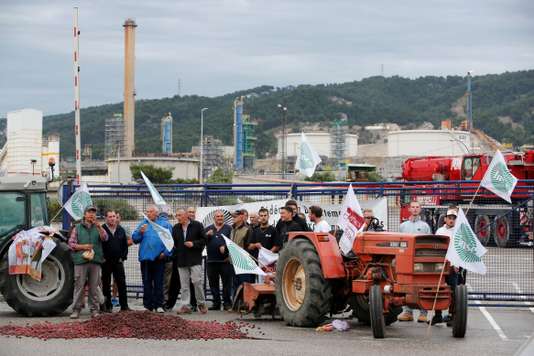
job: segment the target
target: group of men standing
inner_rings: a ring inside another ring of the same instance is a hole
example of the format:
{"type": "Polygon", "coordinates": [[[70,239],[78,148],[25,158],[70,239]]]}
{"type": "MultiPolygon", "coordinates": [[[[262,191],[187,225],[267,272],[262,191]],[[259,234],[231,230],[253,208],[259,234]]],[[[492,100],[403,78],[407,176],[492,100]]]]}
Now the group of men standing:
{"type": "MultiPolygon", "coordinates": [[[[84,304],[85,288],[87,284],[91,314],[95,315],[102,311],[111,311],[111,276],[117,285],[121,310],[129,310],[126,289],[126,280],[123,262],[128,258],[128,246],[134,243],[139,245],[139,259],[143,285],[143,305],[147,310],[161,313],[172,310],[178,301],[178,314],[186,314],[197,310],[204,314],[211,310],[231,310],[233,295],[243,282],[254,283],[257,275],[249,274],[235,274],[224,237],[228,238],[246,251],[257,261],[262,248],[277,253],[282,249],[290,231],[310,231],[305,215],[300,213],[296,200],[288,200],[280,210],[280,218],[275,226],[271,225],[269,211],[264,208],[250,214],[244,209],[234,210],[232,225],[225,223],[224,211],[214,211],[213,224],[206,227],[195,219],[195,208],[179,209],[175,212],[177,223],[173,226],[170,222],[170,214],[155,205],[148,206],[144,219],[139,223],[131,235],[120,224],[120,215],[114,211],[106,211],[105,216],[106,222],[102,225],[96,220],[96,207],[88,207],[81,222],[73,226],[69,241],[75,266],[75,286],[72,318],[77,318],[84,304]],[[202,268],[204,248],[207,252],[206,265],[207,278],[213,298],[212,306],[208,309],[205,297],[202,268]],[[166,229],[172,236],[174,247],[169,251],[161,239],[161,228],[166,229]]],[[[313,224],[313,230],[317,232],[330,232],[332,227],[322,218],[323,210],[317,206],[310,206],[308,218],[313,224]]]]}

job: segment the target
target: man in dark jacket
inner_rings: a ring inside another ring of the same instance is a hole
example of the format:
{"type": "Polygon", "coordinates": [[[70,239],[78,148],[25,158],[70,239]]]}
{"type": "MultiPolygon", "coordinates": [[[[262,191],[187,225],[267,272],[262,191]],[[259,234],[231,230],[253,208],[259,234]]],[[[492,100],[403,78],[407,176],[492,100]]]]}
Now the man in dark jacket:
{"type": "Polygon", "coordinates": [[[112,312],[111,291],[111,277],[113,274],[113,279],[117,286],[121,311],[125,311],[129,310],[127,297],[125,273],[123,263],[127,259],[128,251],[128,239],[125,231],[117,222],[115,211],[111,210],[106,212],[106,222],[103,227],[108,236],[108,240],[102,243],[104,256],[105,261],[102,266],[102,287],[105,298],[105,312],[112,312]]]}
{"type": "Polygon", "coordinates": [[[204,314],[207,310],[202,282],[202,252],[206,244],[206,240],[203,227],[201,223],[190,219],[187,213],[184,209],[178,209],[177,214],[178,223],[173,228],[173,236],[175,248],[175,256],[178,268],[181,288],[181,306],[178,311],[178,314],[191,313],[190,287],[189,283],[190,279],[194,288],[199,310],[204,314]]]}
{"type": "Polygon", "coordinates": [[[229,238],[231,234],[231,226],[224,223],[224,215],[222,211],[216,211],[214,215],[214,223],[206,228],[207,244],[207,272],[210,288],[213,298],[213,304],[210,310],[220,310],[221,306],[220,285],[220,280],[222,280],[223,288],[223,305],[225,310],[231,310],[231,291],[233,275],[232,265],[229,261],[228,251],[226,247],[223,235],[229,238]]]}
{"type": "Polygon", "coordinates": [[[288,233],[294,231],[303,231],[302,226],[293,220],[293,212],[291,208],[286,206],[280,209],[280,219],[278,223],[276,229],[278,234],[282,239],[285,244],[288,238],[288,233]]]}
{"type": "MultiPolygon", "coordinates": [[[[285,207],[289,207],[291,209],[292,213],[292,218],[291,220],[298,224],[299,228],[298,230],[293,230],[296,231],[310,231],[310,229],[305,219],[302,219],[298,214],[298,205],[296,201],[291,199],[286,202],[285,207]]],[[[280,226],[284,220],[280,219],[276,225],[276,228],[279,232],[282,227],[280,226]]]]}
{"type": "Polygon", "coordinates": [[[253,230],[251,240],[248,246],[249,253],[251,253],[258,260],[259,251],[261,247],[268,249],[272,252],[277,253],[282,247],[283,243],[278,234],[276,230],[273,226],[269,224],[269,211],[265,208],[260,208],[258,216],[258,220],[259,226],[253,230]]]}

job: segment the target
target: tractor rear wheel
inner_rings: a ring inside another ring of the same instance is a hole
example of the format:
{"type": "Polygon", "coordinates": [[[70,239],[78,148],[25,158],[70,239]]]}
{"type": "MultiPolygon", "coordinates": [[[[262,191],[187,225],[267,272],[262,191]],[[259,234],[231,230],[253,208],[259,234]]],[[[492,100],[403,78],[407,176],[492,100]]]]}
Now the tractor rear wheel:
{"type": "Polygon", "coordinates": [[[383,309],[383,304],[382,291],[380,285],[373,285],[370,290],[369,295],[369,306],[370,314],[371,326],[373,333],[374,338],[384,338],[385,334],[385,323],[383,309]]]}
{"type": "Polygon", "coordinates": [[[331,285],[323,276],[319,257],[312,243],[306,239],[294,239],[288,243],[281,252],[277,265],[276,292],[276,301],[281,315],[285,322],[293,326],[309,327],[317,325],[324,320],[325,315],[329,312],[331,303],[332,295],[331,285]]]}
{"type": "Polygon", "coordinates": [[[467,289],[465,285],[458,285],[455,290],[455,294],[454,298],[455,302],[454,307],[453,322],[452,333],[455,338],[463,338],[466,332],[468,311],[468,294],[467,289]]]}

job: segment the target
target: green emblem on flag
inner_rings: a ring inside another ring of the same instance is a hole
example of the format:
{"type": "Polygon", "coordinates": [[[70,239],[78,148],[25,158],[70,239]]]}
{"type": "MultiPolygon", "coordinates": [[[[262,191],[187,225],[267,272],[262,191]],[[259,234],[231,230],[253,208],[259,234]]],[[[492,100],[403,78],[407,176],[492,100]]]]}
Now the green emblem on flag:
{"type": "Polygon", "coordinates": [[[514,183],[514,179],[513,175],[509,172],[507,167],[501,162],[497,162],[493,167],[490,172],[491,183],[492,183],[496,190],[500,191],[500,192],[508,194],[512,189],[514,183]]]}
{"type": "Polygon", "coordinates": [[[92,201],[91,197],[89,193],[85,191],[79,191],[75,193],[74,193],[72,197],[72,201],[71,205],[72,213],[73,213],[79,217],[83,217],[85,208],[91,205],[92,205],[92,201]]]}
{"type": "Polygon", "coordinates": [[[242,270],[248,270],[252,272],[258,267],[253,260],[249,256],[243,255],[239,248],[238,248],[233,244],[228,244],[228,248],[232,259],[232,264],[236,267],[242,270]]]}
{"type": "Polygon", "coordinates": [[[472,263],[481,262],[481,258],[477,254],[477,244],[476,237],[469,227],[464,223],[462,223],[455,233],[454,240],[454,247],[457,253],[462,260],[467,263],[472,263]]]}

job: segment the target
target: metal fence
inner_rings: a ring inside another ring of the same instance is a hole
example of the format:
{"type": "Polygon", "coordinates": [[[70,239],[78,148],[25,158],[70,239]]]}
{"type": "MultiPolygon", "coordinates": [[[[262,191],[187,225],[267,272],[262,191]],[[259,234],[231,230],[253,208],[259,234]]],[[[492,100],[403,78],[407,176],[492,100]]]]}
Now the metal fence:
{"type": "MultiPolygon", "coordinates": [[[[356,194],[360,201],[385,197],[387,201],[387,227],[389,231],[399,231],[400,224],[406,218],[408,202],[418,200],[423,208],[422,216],[434,231],[443,224],[443,216],[449,205],[456,205],[463,208],[475,232],[487,247],[489,253],[483,258],[488,270],[487,275],[469,274],[468,279],[471,300],[484,301],[489,305],[534,305],[534,242],[532,234],[534,230],[534,180],[519,181],[514,194],[513,205],[497,199],[487,192],[479,192],[476,199],[470,204],[479,182],[414,182],[352,183],[356,194]]],[[[161,185],[156,187],[174,211],[178,208],[227,205],[290,198],[295,199],[303,203],[320,205],[341,204],[348,187],[345,183],[301,184],[279,184],[161,185]]],[[[133,231],[139,222],[138,218],[153,201],[145,185],[94,185],[89,187],[92,196],[99,206],[125,206],[132,212],[122,221],[122,225],[133,231]]],[[[125,266],[129,292],[139,294],[142,290],[142,282],[137,257],[137,246],[133,245],[125,266]]],[[[68,199],[76,187],[64,186],[63,201],[68,199]]],[[[70,224],[69,215],[63,214],[64,229],[70,224]]]]}

